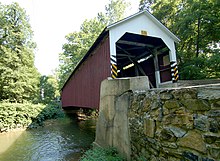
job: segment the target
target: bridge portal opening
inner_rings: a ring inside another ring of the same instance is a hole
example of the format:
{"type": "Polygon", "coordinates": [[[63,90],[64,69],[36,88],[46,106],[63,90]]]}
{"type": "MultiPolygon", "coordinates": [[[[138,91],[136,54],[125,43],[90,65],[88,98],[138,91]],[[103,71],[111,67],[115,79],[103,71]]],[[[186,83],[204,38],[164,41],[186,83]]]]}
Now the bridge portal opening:
{"type": "Polygon", "coordinates": [[[150,83],[151,88],[157,87],[158,83],[168,82],[167,81],[172,81],[170,65],[169,49],[166,45],[161,38],[151,37],[152,36],[141,35],[130,33],[125,33],[116,43],[116,56],[118,72],[118,78],[125,77],[148,76],[150,83]]]}

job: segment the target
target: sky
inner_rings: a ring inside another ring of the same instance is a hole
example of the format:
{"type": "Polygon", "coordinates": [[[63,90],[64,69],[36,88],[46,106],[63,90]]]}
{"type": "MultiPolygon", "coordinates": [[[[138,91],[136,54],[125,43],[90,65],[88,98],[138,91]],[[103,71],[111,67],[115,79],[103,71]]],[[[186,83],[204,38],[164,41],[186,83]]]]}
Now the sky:
{"type": "MultiPolygon", "coordinates": [[[[43,75],[49,75],[53,74],[59,63],[59,55],[62,51],[62,46],[65,42],[65,35],[75,31],[79,31],[81,25],[85,19],[90,19],[96,17],[98,12],[105,12],[105,5],[109,3],[109,0],[78,0],[80,1],[72,0],[0,0],[4,4],[8,4],[12,2],[18,2],[21,7],[25,9],[30,18],[30,22],[32,29],[34,32],[34,40],[37,44],[37,49],[35,52],[35,65],[40,73],[43,75]]],[[[128,9],[127,16],[136,13],[138,9],[139,0],[125,0],[131,4],[128,9]]]]}

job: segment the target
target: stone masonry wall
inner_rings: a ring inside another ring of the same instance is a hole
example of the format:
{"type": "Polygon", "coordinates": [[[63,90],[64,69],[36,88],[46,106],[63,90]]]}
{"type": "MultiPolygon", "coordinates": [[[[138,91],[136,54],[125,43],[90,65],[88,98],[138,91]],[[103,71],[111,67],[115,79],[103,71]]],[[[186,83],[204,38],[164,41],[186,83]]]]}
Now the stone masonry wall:
{"type": "Polygon", "coordinates": [[[161,89],[149,90],[146,92],[133,92],[131,98],[131,103],[128,112],[128,117],[131,141],[131,160],[167,161],[220,161],[220,84],[217,85],[209,86],[173,89],[161,89]]]}

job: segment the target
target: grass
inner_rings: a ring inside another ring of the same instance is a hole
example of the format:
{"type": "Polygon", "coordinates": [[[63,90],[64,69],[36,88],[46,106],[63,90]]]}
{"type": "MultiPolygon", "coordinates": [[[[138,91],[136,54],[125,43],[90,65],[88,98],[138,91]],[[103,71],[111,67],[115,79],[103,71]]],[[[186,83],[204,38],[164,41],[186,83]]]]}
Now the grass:
{"type": "Polygon", "coordinates": [[[125,161],[125,159],[121,156],[119,154],[115,148],[111,147],[107,148],[93,147],[93,148],[85,152],[81,159],[79,160],[82,161],[98,161],[96,160],[101,161],[125,161]]]}

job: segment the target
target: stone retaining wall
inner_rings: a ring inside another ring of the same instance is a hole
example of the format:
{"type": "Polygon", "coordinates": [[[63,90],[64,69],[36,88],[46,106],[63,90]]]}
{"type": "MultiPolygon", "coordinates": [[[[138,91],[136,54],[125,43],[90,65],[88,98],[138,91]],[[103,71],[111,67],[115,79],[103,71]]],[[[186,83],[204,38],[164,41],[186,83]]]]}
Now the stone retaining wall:
{"type": "Polygon", "coordinates": [[[220,84],[212,86],[194,87],[170,89],[163,89],[149,90],[146,92],[133,92],[131,98],[131,103],[128,112],[128,116],[131,141],[131,156],[132,160],[136,160],[140,159],[144,160],[155,161],[159,160],[163,161],[215,161],[220,160],[220,84]]]}
{"type": "Polygon", "coordinates": [[[220,161],[220,84],[205,85],[192,87],[149,89],[147,77],[136,77],[138,78],[114,79],[104,80],[101,85],[101,91],[99,115],[96,127],[96,139],[94,144],[98,146],[105,147],[111,146],[116,147],[121,154],[125,156],[127,160],[154,161],[220,161]]]}

